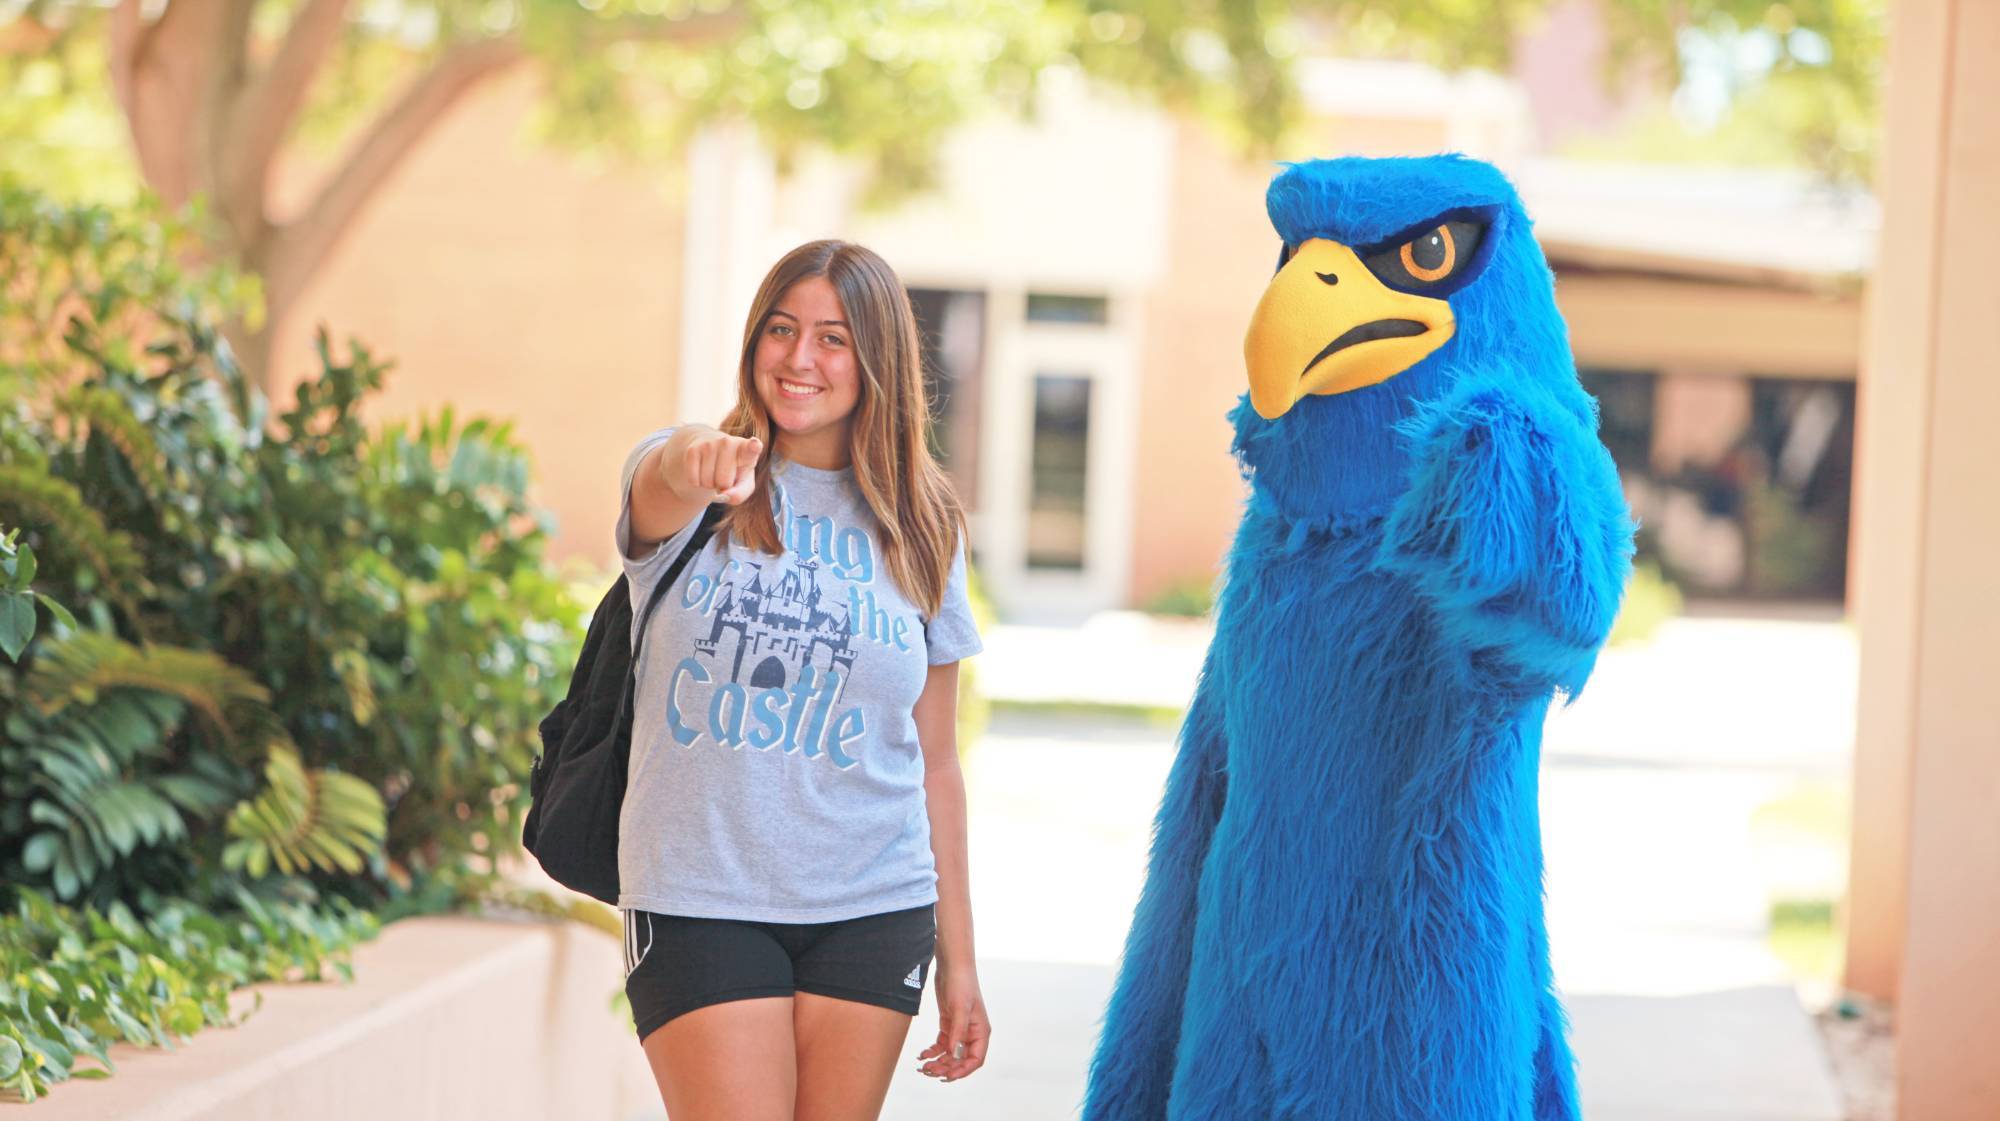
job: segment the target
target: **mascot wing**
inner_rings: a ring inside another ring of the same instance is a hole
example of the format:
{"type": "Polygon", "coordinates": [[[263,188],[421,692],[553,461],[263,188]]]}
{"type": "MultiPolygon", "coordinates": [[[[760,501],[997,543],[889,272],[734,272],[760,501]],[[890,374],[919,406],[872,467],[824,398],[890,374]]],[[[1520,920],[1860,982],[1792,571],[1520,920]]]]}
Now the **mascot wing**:
{"type": "Polygon", "coordinates": [[[1459,671],[1478,689],[1526,699],[1559,688],[1572,698],[1579,693],[1611,628],[1630,569],[1633,527],[1610,454],[1595,435],[1595,415],[1581,415],[1526,377],[1466,378],[1439,400],[1423,406],[1404,428],[1416,448],[1410,486],[1389,514],[1377,566],[1406,575],[1433,606],[1459,671]]]}

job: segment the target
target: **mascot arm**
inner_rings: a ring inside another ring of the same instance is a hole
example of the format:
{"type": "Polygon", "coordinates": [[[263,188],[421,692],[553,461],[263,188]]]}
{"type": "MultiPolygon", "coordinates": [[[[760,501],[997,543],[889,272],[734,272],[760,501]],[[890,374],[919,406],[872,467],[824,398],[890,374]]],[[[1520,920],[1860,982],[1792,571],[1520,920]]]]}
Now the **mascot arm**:
{"type": "Polygon", "coordinates": [[[1165,1114],[1192,955],[1199,883],[1226,789],[1224,729],[1217,658],[1212,645],[1181,732],[1179,748],[1155,822],[1149,866],[1092,1064],[1082,1121],[1160,1121],[1165,1114]]]}
{"type": "Polygon", "coordinates": [[[1390,512],[1377,565],[1409,578],[1432,606],[1448,646],[1464,654],[1459,667],[1477,688],[1528,698],[1559,689],[1573,697],[1580,692],[1612,625],[1629,572],[1634,529],[1610,455],[1596,436],[1594,418],[1566,405],[1522,375],[1503,379],[1468,379],[1440,400],[1425,406],[1404,425],[1415,453],[1410,486],[1390,512]]]}

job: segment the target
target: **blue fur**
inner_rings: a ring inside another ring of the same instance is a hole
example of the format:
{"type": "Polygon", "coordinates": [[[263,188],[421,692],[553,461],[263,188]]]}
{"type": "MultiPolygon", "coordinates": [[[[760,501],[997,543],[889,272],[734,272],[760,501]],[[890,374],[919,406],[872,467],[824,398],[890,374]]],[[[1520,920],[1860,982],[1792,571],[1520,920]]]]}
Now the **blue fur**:
{"type": "Polygon", "coordinates": [[[1216,628],[1155,825],[1150,867],[1091,1070],[1084,1120],[1569,1121],[1579,1115],[1563,1013],[1550,985],[1536,788],[1541,726],[1551,697],[1581,690],[1608,633],[1630,566],[1633,527],[1589,397],[1576,380],[1548,269],[1511,186],[1490,165],[1448,155],[1427,159],[1317,161],[1290,166],[1269,188],[1272,224],[1289,244],[1320,235],[1352,245],[1377,243],[1451,208],[1491,208],[1487,268],[1449,298],[1459,327],[1453,339],[1403,374],[1351,394],[1306,397],[1273,422],[1238,404],[1234,448],[1253,490],[1226,567],[1216,628]]]}

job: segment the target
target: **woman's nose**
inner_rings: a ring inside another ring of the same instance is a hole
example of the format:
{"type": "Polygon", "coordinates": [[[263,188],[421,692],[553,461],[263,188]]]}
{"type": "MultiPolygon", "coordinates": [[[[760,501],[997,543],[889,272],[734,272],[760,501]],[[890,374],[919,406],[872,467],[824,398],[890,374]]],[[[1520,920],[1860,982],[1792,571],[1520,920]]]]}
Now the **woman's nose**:
{"type": "Polygon", "coordinates": [[[793,369],[800,371],[809,371],[816,365],[816,351],[810,339],[801,338],[795,343],[790,355],[790,362],[793,369]]]}

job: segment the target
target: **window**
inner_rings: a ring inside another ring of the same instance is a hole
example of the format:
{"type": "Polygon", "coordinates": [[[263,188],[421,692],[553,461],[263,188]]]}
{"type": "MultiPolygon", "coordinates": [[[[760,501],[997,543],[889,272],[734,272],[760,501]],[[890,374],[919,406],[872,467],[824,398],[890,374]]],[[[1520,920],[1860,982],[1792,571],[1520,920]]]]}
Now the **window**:
{"type": "Polygon", "coordinates": [[[918,324],[927,395],[930,401],[932,419],[931,448],[952,478],[961,500],[970,509],[976,501],[981,390],[985,358],[984,342],[986,297],[983,292],[911,287],[909,293],[918,324]]]}
{"type": "Polygon", "coordinates": [[[1650,461],[1653,435],[1656,375],[1648,371],[1583,368],[1578,372],[1585,390],[1598,400],[1600,419],[1600,436],[1622,473],[1632,470],[1646,470],[1650,461]]]}
{"type": "Polygon", "coordinates": [[[1030,322],[1043,323],[1064,323],[1102,325],[1108,323],[1108,298],[1104,296],[1031,293],[1027,297],[1026,319],[1030,322]]]}
{"type": "Polygon", "coordinates": [[[1845,592],[1857,392],[1853,382],[1753,377],[1750,425],[1743,444],[1751,465],[1745,488],[1746,558],[1745,589],[1754,594],[1843,600],[1845,592]]]}
{"type": "Polygon", "coordinates": [[[1640,523],[1638,558],[1656,563],[1668,578],[1694,595],[1841,601],[1845,595],[1856,396],[1851,381],[1583,369],[1579,377],[1599,403],[1600,437],[1618,465],[1627,498],[1640,523]]]}
{"type": "Polygon", "coordinates": [[[1034,380],[1034,409],[1031,454],[1031,481],[1026,543],[1027,562],[1030,567],[1081,570],[1085,559],[1087,473],[1091,379],[1084,376],[1038,373],[1034,380]]]}

